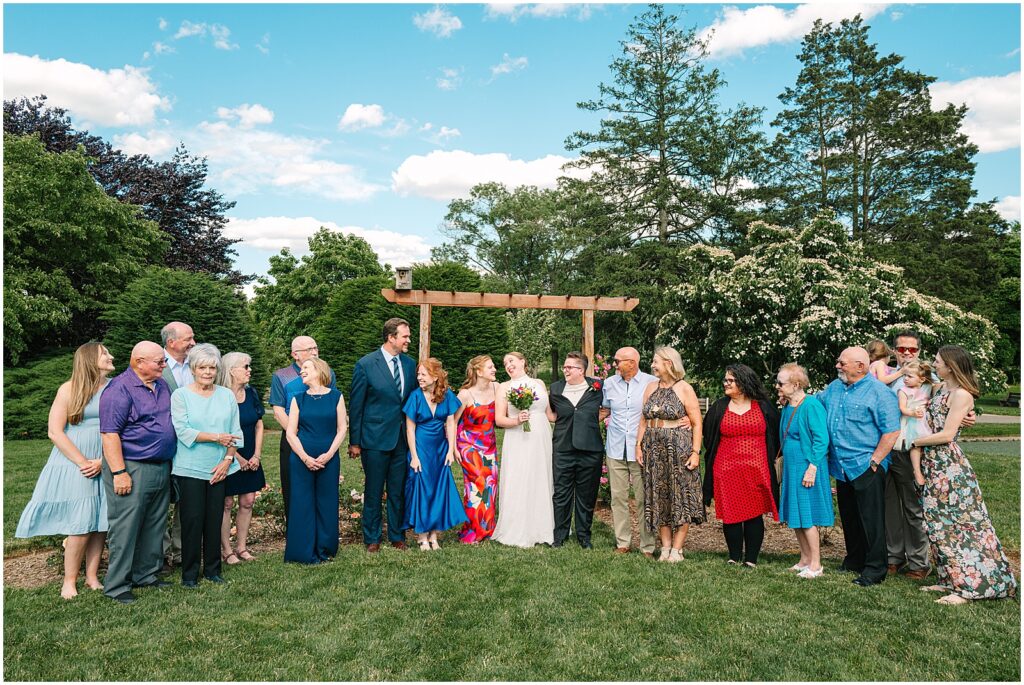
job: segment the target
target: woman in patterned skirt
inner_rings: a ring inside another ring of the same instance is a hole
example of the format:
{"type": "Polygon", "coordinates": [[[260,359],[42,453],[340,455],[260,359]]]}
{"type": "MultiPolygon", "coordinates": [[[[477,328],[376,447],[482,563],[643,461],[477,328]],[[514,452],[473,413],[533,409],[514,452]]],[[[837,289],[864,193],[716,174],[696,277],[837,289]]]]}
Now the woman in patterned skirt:
{"type": "Polygon", "coordinates": [[[474,544],[490,538],[493,533],[496,519],[497,479],[498,475],[495,425],[496,367],[489,355],[479,355],[470,360],[467,366],[466,378],[457,397],[462,405],[456,415],[457,432],[456,443],[460,464],[463,470],[463,502],[468,521],[464,524],[459,536],[461,543],[474,544]]]}
{"type": "Polygon", "coordinates": [[[702,418],[697,397],[691,386],[683,380],[685,373],[680,355],[672,348],[660,347],[655,350],[651,371],[659,380],[649,383],[644,392],[642,412],[638,431],[636,457],[643,470],[644,504],[644,522],[651,531],[659,534],[661,545],[659,561],[678,562],[683,560],[682,549],[691,523],[700,524],[707,520],[702,500],[699,472],[702,418]],[[689,425],[680,425],[684,417],[689,418],[689,425]]]}
{"type": "Polygon", "coordinates": [[[742,364],[733,364],[726,367],[723,382],[725,396],[710,407],[703,424],[705,453],[704,494],[705,506],[714,500],[716,516],[723,522],[723,531],[729,551],[728,563],[755,568],[765,532],[763,515],[770,512],[777,521],[778,484],[772,463],[779,450],[779,413],[773,402],[769,401],[760,381],[752,368],[742,364]]]}
{"type": "Polygon", "coordinates": [[[927,534],[935,552],[938,583],[921,589],[949,593],[936,601],[943,604],[963,604],[971,600],[1013,597],[1016,593],[1017,583],[994,530],[974,471],[958,443],[960,422],[973,407],[979,388],[970,358],[962,347],[950,345],[940,348],[935,358],[934,370],[943,382],[929,405],[927,415],[934,434],[915,438],[913,446],[924,447],[921,466],[925,481],[922,502],[927,534]]]}

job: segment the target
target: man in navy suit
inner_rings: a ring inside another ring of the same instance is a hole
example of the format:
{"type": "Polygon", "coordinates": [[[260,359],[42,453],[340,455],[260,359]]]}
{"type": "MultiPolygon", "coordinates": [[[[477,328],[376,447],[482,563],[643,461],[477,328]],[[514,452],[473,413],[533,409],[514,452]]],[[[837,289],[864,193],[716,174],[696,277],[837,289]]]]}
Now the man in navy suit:
{"type": "Polygon", "coordinates": [[[385,322],[383,329],[383,345],[377,350],[361,358],[354,367],[349,399],[350,438],[348,451],[351,458],[360,457],[365,476],[363,523],[364,542],[369,553],[379,552],[382,533],[382,499],[386,486],[387,502],[388,538],[394,548],[406,550],[403,526],[404,514],[404,495],[408,450],[403,409],[405,402],[416,387],[416,363],[404,353],[408,350],[411,334],[408,322],[400,318],[392,318],[385,322]]]}

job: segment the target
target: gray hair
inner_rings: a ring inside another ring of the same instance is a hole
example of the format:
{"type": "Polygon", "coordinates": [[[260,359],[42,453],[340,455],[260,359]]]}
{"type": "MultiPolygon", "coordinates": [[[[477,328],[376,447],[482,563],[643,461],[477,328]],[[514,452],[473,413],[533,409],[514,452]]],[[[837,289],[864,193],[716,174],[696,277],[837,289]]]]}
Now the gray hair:
{"type": "Polygon", "coordinates": [[[208,343],[201,343],[192,348],[188,355],[188,363],[190,369],[194,374],[199,366],[207,366],[212,365],[219,368],[221,365],[221,355],[217,347],[208,343]]]}
{"type": "Polygon", "coordinates": [[[222,356],[216,380],[217,384],[221,385],[230,389],[232,385],[231,371],[236,368],[247,364],[251,364],[251,356],[243,352],[230,352],[222,356]]]}
{"type": "Polygon", "coordinates": [[[179,336],[178,332],[179,330],[180,322],[174,321],[167,324],[162,328],[160,333],[161,337],[162,345],[166,348],[168,341],[177,340],[179,336]]]}

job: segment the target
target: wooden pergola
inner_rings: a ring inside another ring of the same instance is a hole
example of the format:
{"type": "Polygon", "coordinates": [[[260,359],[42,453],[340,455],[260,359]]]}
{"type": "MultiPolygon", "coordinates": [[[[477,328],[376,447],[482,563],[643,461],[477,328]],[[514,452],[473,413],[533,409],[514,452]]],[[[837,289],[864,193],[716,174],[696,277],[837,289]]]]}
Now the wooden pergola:
{"type": "Polygon", "coordinates": [[[425,359],[430,356],[431,311],[433,306],[475,308],[582,310],[583,352],[588,358],[590,366],[587,370],[588,374],[592,374],[594,363],[594,311],[632,311],[639,303],[639,298],[514,294],[400,289],[381,289],[381,294],[389,302],[408,306],[420,305],[419,342],[419,359],[425,359]]]}

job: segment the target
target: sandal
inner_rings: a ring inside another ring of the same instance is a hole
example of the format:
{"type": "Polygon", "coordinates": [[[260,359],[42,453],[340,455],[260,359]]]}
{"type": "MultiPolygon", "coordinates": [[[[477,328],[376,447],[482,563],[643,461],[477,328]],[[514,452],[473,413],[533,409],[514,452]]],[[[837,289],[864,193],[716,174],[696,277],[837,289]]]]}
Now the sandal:
{"type": "Polygon", "coordinates": [[[236,554],[241,560],[246,561],[253,561],[256,557],[246,549],[237,550],[236,554]]]}
{"type": "Polygon", "coordinates": [[[429,541],[431,551],[432,550],[437,550],[441,549],[441,548],[437,540],[432,540],[434,541],[429,541]]]}
{"type": "Polygon", "coordinates": [[[420,550],[425,551],[430,551],[431,549],[430,543],[426,540],[418,542],[420,550]]]}
{"type": "Polygon", "coordinates": [[[949,594],[934,601],[937,603],[945,605],[958,605],[967,604],[970,600],[959,595],[955,594],[949,594]]]}
{"type": "Polygon", "coordinates": [[[802,565],[798,562],[787,570],[799,573],[808,568],[808,566],[802,565]]]}
{"type": "Polygon", "coordinates": [[[238,555],[233,551],[226,555],[222,555],[222,560],[225,564],[230,565],[236,565],[242,563],[242,562],[238,555]],[[234,561],[230,561],[233,557],[234,561]]]}

